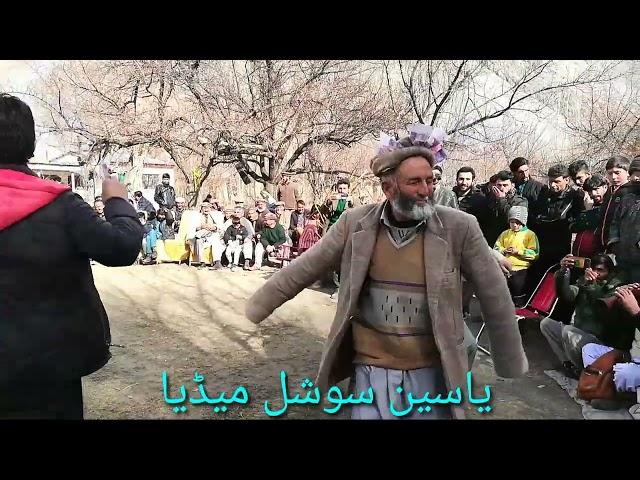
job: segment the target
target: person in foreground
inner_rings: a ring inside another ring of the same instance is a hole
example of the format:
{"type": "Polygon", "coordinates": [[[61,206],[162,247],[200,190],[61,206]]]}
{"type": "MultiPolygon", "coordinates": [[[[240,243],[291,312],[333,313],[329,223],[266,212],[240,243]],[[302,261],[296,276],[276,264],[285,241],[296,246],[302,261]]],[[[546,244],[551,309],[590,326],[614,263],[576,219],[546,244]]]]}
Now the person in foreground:
{"type": "Polygon", "coordinates": [[[89,258],[108,266],[126,266],[134,263],[140,250],[143,232],[135,210],[127,199],[126,187],[115,180],[105,180],[102,186],[105,219],[100,218],[93,208],[67,186],[39,178],[26,166],[35,149],[34,121],[30,108],[16,97],[0,93],[0,365],[0,418],[83,419],[82,377],[97,371],[109,361],[111,340],[108,318],[93,280],[89,258]]]}
{"type": "MultiPolygon", "coordinates": [[[[397,419],[390,409],[390,401],[400,411],[408,402],[398,390],[422,396],[429,392],[434,395],[458,389],[467,392],[467,373],[470,368],[464,338],[465,328],[462,312],[461,273],[478,285],[477,293],[488,329],[496,372],[503,377],[519,377],[527,371],[528,365],[514,313],[514,307],[505,278],[474,217],[452,208],[435,205],[432,199],[434,155],[426,137],[422,142],[419,135],[412,139],[406,138],[392,146],[383,146],[371,163],[372,172],[380,178],[386,201],[347,210],[320,241],[291,264],[271,277],[247,302],[246,315],[254,324],[263,321],[276,309],[322,276],[324,272],[340,264],[341,275],[340,291],[336,315],[327,339],[315,384],[323,391],[347,378],[351,380],[351,388],[356,395],[373,388],[375,401],[370,405],[362,404],[352,407],[351,416],[355,419],[397,419]]],[[[464,418],[463,404],[437,406],[431,412],[400,417],[420,419],[464,418]]]]}

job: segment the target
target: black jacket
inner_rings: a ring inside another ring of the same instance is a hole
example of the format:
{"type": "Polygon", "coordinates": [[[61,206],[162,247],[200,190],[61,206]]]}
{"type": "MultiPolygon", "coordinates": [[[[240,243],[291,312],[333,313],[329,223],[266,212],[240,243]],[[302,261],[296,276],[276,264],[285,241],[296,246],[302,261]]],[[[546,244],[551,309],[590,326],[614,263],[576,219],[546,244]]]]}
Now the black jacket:
{"type": "Polygon", "coordinates": [[[111,198],[105,202],[106,221],[99,218],[89,204],[65,187],[38,178],[25,167],[20,173],[0,166],[0,202],[5,205],[9,197],[22,196],[22,202],[11,210],[0,210],[0,366],[0,385],[20,381],[38,381],[42,379],[77,379],[96,371],[106,364],[110,357],[109,346],[111,339],[108,318],[93,280],[89,258],[108,266],[126,266],[135,262],[142,243],[142,227],[132,206],[122,198],[111,198]]]}
{"type": "Polygon", "coordinates": [[[137,204],[137,207],[136,207],[138,211],[144,211],[148,213],[152,213],[151,212],[155,213],[156,211],[152,203],[143,196],[144,197],[141,197],[137,204]]]}
{"type": "MultiPolygon", "coordinates": [[[[489,207],[489,200],[479,189],[475,188],[467,192],[465,195],[461,196],[457,186],[452,189],[455,194],[457,199],[459,209],[474,216],[477,220],[486,239],[489,235],[491,226],[491,211],[489,207]]],[[[493,249],[493,244],[491,246],[493,249]]]]}
{"type": "Polygon", "coordinates": [[[226,230],[223,237],[223,240],[225,244],[232,240],[236,240],[236,236],[240,235],[243,240],[249,237],[249,233],[245,227],[241,225],[239,228],[235,228],[232,224],[226,230]]]}
{"type": "Polygon", "coordinates": [[[175,200],[176,196],[174,186],[160,184],[156,186],[154,194],[154,200],[161,208],[163,207],[167,209],[173,209],[175,205],[175,200]]]}
{"type": "Polygon", "coordinates": [[[609,251],[608,245],[611,243],[610,228],[616,213],[618,207],[621,201],[623,196],[633,188],[628,181],[628,183],[621,185],[614,193],[612,187],[609,187],[603,199],[602,216],[602,223],[596,234],[599,238],[602,245],[609,251]]]}
{"type": "Polygon", "coordinates": [[[610,225],[609,234],[609,241],[615,253],[618,263],[622,265],[640,265],[640,182],[630,182],[620,187],[622,193],[610,225]]]}
{"type": "Polygon", "coordinates": [[[570,253],[571,239],[570,225],[578,219],[582,210],[584,210],[584,203],[578,190],[570,187],[558,194],[554,194],[550,189],[546,189],[541,192],[537,207],[538,215],[535,219],[535,232],[539,239],[541,256],[550,252],[570,253]]]}
{"type": "Polygon", "coordinates": [[[526,199],[528,204],[528,215],[531,220],[530,228],[534,226],[538,215],[543,212],[538,211],[540,204],[540,198],[548,189],[549,187],[538,181],[531,178],[523,183],[516,186],[517,194],[526,199]]]}

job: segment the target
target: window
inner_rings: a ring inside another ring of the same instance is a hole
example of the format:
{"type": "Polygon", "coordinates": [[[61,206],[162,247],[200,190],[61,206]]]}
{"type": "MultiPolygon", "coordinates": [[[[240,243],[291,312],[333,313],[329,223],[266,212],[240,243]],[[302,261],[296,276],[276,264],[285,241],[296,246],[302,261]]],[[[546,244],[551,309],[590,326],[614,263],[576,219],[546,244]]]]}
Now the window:
{"type": "Polygon", "coordinates": [[[159,174],[143,174],[142,177],[143,189],[154,189],[157,185],[161,183],[161,175],[159,174]]]}

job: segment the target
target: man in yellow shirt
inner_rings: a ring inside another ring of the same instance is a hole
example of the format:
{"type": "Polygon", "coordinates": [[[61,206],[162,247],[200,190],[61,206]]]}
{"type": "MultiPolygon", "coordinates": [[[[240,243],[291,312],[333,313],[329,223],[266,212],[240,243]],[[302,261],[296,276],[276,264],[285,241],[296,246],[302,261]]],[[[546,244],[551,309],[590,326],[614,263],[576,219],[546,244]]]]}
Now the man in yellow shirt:
{"type": "Polygon", "coordinates": [[[538,259],[540,251],[537,237],[535,233],[527,228],[527,208],[523,206],[514,206],[509,211],[508,215],[510,228],[501,233],[496,242],[494,248],[506,257],[510,261],[513,266],[513,270],[507,279],[508,286],[512,296],[514,303],[517,307],[521,307],[525,297],[524,290],[528,269],[534,261],[538,259]]]}

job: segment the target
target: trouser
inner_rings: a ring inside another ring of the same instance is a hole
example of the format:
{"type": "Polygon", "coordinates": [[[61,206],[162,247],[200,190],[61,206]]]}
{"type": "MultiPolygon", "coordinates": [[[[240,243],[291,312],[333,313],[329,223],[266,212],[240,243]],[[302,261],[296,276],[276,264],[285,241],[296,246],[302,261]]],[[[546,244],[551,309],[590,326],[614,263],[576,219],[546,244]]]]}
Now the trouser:
{"type": "Polygon", "coordinates": [[[264,257],[265,249],[264,245],[259,241],[256,243],[255,252],[255,262],[254,266],[260,268],[262,265],[264,257]]]}
{"type": "Polygon", "coordinates": [[[582,349],[585,345],[590,343],[601,344],[603,343],[595,336],[571,325],[566,325],[550,318],[544,318],[540,324],[540,330],[547,340],[556,357],[562,362],[571,361],[578,369],[583,369],[582,349]]]}
{"type": "Polygon", "coordinates": [[[429,412],[419,412],[416,407],[408,415],[397,415],[410,406],[407,397],[408,393],[412,394],[413,398],[422,398],[428,392],[432,398],[440,394],[444,397],[448,392],[441,368],[422,368],[411,370],[395,370],[366,365],[356,365],[355,372],[352,378],[352,387],[356,399],[362,393],[372,388],[374,396],[372,404],[356,404],[351,410],[351,419],[370,420],[413,419],[419,420],[451,419],[451,408],[447,405],[434,405],[429,412]]]}
{"type": "Polygon", "coordinates": [[[522,270],[514,271],[507,279],[507,284],[513,300],[517,307],[522,307],[524,298],[526,297],[525,292],[525,286],[527,278],[527,268],[522,270]]]}
{"type": "Polygon", "coordinates": [[[32,383],[23,382],[0,386],[0,419],[83,419],[83,406],[82,383],[81,379],[67,380],[57,382],[41,378],[34,378],[32,383]]]}
{"type": "Polygon", "coordinates": [[[240,255],[243,254],[246,261],[252,259],[252,245],[251,240],[245,240],[242,245],[236,240],[230,241],[225,251],[227,260],[231,266],[232,263],[239,266],[240,262],[240,255]]]}
{"type": "Polygon", "coordinates": [[[225,247],[221,239],[216,235],[215,234],[202,238],[196,238],[191,242],[194,247],[194,251],[195,261],[201,263],[206,263],[206,250],[209,246],[212,251],[212,259],[214,263],[219,262],[225,249],[225,247]]]}

